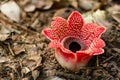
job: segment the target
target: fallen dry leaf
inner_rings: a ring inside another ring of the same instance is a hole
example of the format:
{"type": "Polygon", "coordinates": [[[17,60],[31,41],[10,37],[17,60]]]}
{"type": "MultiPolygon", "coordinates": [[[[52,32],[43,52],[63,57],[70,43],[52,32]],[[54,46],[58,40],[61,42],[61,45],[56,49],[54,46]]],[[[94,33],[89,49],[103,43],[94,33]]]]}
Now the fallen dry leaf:
{"type": "Polygon", "coordinates": [[[21,79],[23,80],[29,80],[29,78],[27,77],[25,78],[21,79]]]}
{"type": "Polygon", "coordinates": [[[11,25],[8,24],[1,20],[0,21],[0,41],[5,41],[7,39],[11,32],[13,32],[13,28],[12,30],[11,25]]]}
{"type": "Polygon", "coordinates": [[[116,4],[112,6],[108,8],[107,7],[107,11],[111,14],[115,12],[119,12],[120,10],[120,5],[116,4]]]}
{"type": "Polygon", "coordinates": [[[112,16],[114,20],[115,19],[120,25],[120,12],[113,12],[112,16]]]}
{"type": "Polygon", "coordinates": [[[29,4],[25,6],[24,9],[26,12],[33,12],[36,8],[33,4],[29,4]]]}
{"type": "Polygon", "coordinates": [[[13,1],[9,1],[5,3],[1,5],[0,4],[0,9],[2,13],[12,20],[18,22],[19,22],[20,18],[20,9],[18,5],[13,1]]]}
{"type": "Polygon", "coordinates": [[[101,4],[97,1],[89,0],[78,0],[78,5],[82,8],[86,10],[90,10],[94,8],[95,7],[99,6],[101,4]]]}
{"type": "Polygon", "coordinates": [[[34,80],[36,80],[40,73],[38,70],[33,70],[32,72],[32,76],[34,80]]]}
{"type": "Polygon", "coordinates": [[[36,8],[43,9],[45,9],[46,10],[51,8],[54,2],[53,0],[32,0],[32,2],[31,0],[32,4],[34,4],[36,8]]]}
{"type": "Polygon", "coordinates": [[[14,51],[15,55],[17,55],[21,53],[21,52],[25,52],[25,44],[20,44],[14,43],[13,46],[12,50],[14,51]]]}
{"type": "Polygon", "coordinates": [[[30,72],[31,70],[27,67],[22,67],[21,73],[24,74],[26,74],[30,72]]]}
{"type": "Polygon", "coordinates": [[[20,1],[20,5],[24,7],[22,8],[27,12],[33,12],[36,8],[46,10],[51,8],[54,2],[54,0],[25,0],[27,1],[23,0],[25,1],[20,1]]]}
{"type": "Polygon", "coordinates": [[[5,62],[10,61],[10,59],[6,57],[0,57],[0,63],[4,63],[5,62]]]}
{"type": "Polygon", "coordinates": [[[89,12],[88,12],[84,14],[83,15],[84,19],[86,23],[90,22],[91,24],[93,22],[101,26],[106,26],[107,27],[111,26],[111,23],[108,22],[107,17],[106,11],[102,10],[98,10],[94,12],[93,13],[89,12]]]}
{"type": "Polygon", "coordinates": [[[78,6],[77,1],[67,0],[29,0],[31,1],[27,1],[21,2],[21,5],[24,5],[24,10],[27,12],[32,12],[37,8],[38,9],[47,10],[53,7],[56,8],[60,8],[65,6],[69,6],[67,5],[69,4],[74,7],[77,8],[78,6]]]}
{"type": "Polygon", "coordinates": [[[120,23],[120,5],[116,4],[108,8],[107,9],[108,12],[113,18],[114,19],[119,23],[120,23]]]}
{"type": "Polygon", "coordinates": [[[68,0],[71,6],[72,6],[77,9],[78,7],[78,2],[75,0],[68,0]]]}
{"type": "Polygon", "coordinates": [[[68,18],[68,17],[72,12],[73,11],[75,10],[71,8],[63,8],[58,10],[57,10],[54,15],[54,17],[59,17],[57,16],[62,17],[66,19],[68,18]]]}
{"type": "Polygon", "coordinates": [[[0,41],[5,41],[9,35],[5,34],[0,34],[0,41]]]}
{"type": "MultiPolygon", "coordinates": [[[[31,69],[29,70],[33,70],[32,71],[36,68],[40,66],[42,58],[40,55],[41,54],[38,48],[39,47],[33,47],[31,48],[26,48],[27,52],[28,52],[28,56],[24,59],[22,63],[23,63],[23,65],[31,69]]],[[[33,46],[34,46],[34,45],[33,44],[33,46]]],[[[30,47],[31,47],[31,46],[30,45],[30,47]]]]}

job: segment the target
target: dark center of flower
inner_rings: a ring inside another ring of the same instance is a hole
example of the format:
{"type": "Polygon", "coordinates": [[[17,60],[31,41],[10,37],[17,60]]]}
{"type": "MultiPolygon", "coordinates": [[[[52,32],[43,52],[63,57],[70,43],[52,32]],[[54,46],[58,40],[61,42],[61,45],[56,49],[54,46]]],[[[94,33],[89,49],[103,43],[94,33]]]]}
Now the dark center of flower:
{"type": "Polygon", "coordinates": [[[75,53],[77,52],[75,51],[79,51],[81,48],[80,44],[76,42],[71,42],[69,46],[69,50],[70,50],[75,53]]]}

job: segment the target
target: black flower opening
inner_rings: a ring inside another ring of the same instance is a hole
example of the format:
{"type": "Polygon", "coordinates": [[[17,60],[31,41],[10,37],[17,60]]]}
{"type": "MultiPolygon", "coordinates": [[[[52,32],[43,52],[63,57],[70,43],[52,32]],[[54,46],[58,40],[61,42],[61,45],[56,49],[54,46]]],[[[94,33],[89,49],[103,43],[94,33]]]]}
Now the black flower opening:
{"type": "Polygon", "coordinates": [[[71,42],[69,45],[69,50],[70,50],[75,53],[77,52],[75,51],[79,51],[81,49],[81,45],[77,42],[71,42]]]}

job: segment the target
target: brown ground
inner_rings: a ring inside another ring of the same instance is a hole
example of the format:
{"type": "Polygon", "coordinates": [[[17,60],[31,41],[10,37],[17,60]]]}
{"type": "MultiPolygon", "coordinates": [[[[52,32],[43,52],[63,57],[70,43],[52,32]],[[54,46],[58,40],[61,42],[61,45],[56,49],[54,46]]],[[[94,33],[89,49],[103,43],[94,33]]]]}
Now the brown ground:
{"type": "MultiPolygon", "coordinates": [[[[1,34],[1,32],[2,28],[0,31],[0,35],[2,35],[2,37],[0,40],[0,80],[120,80],[120,9],[120,4],[119,0],[99,0],[97,1],[101,4],[98,6],[94,6],[89,9],[83,8],[85,7],[80,6],[80,2],[78,2],[79,0],[75,1],[69,0],[67,1],[73,1],[70,3],[63,0],[59,2],[53,2],[56,0],[50,0],[55,4],[51,4],[53,5],[47,9],[45,9],[42,7],[37,8],[31,12],[27,12],[23,10],[23,9],[26,4],[22,4],[26,1],[24,0],[15,0],[21,9],[21,18],[19,22],[15,22],[11,20],[0,12],[0,28],[5,27],[9,32],[10,33],[1,34]],[[85,12],[92,11],[92,9],[94,13],[97,9],[100,9],[106,11],[108,17],[105,22],[101,23],[107,28],[107,31],[102,35],[102,39],[105,40],[106,44],[105,48],[105,53],[101,55],[93,57],[85,68],[77,72],[72,72],[68,70],[64,69],[59,65],[54,56],[54,49],[47,48],[50,41],[44,36],[43,36],[41,32],[43,28],[48,27],[49,27],[53,17],[56,16],[60,16],[66,18],[68,17],[71,12],[75,10],[80,11],[83,15],[85,12]],[[117,12],[116,16],[112,14],[112,10],[113,12],[115,9],[117,12]],[[116,4],[119,8],[115,7],[114,9],[114,7],[116,4]],[[110,8],[112,9],[111,11],[107,10],[110,8]],[[5,35],[8,35],[5,39],[4,38],[5,35]]],[[[0,1],[2,5],[2,3],[4,1],[0,1]]],[[[90,4],[89,2],[88,0],[88,4],[90,4]]],[[[94,3],[95,0],[93,0],[94,3]]]]}

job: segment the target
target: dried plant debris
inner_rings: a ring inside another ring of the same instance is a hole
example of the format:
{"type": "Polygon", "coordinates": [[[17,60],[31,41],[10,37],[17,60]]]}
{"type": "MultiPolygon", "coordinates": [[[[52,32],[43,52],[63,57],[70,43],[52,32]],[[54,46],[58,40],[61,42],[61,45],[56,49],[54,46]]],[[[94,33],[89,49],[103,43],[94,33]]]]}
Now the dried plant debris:
{"type": "Polygon", "coordinates": [[[11,32],[13,32],[13,30],[10,24],[8,24],[2,20],[0,20],[0,41],[5,41],[7,39],[11,32]]]}
{"type": "Polygon", "coordinates": [[[108,27],[111,26],[111,22],[110,24],[108,20],[107,12],[103,10],[98,10],[94,12],[88,12],[83,14],[83,15],[85,22],[91,22],[89,23],[93,22],[99,25],[108,27]]]}
{"type": "Polygon", "coordinates": [[[90,10],[94,8],[96,8],[100,6],[100,2],[99,2],[96,0],[97,1],[89,0],[85,0],[81,1],[83,0],[78,0],[78,5],[82,8],[86,10],[90,10]],[[87,6],[86,7],[86,5],[87,5],[87,6]]]}
{"type": "Polygon", "coordinates": [[[33,46],[29,46],[34,48],[26,49],[28,50],[28,54],[25,59],[24,59],[22,63],[23,63],[23,65],[30,68],[30,70],[33,70],[40,66],[42,58],[40,55],[40,53],[41,53],[37,47],[34,47],[34,44],[33,46]]]}
{"type": "MultiPolygon", "coordinates": [[[[51,8],[54,2],[55,1],[49,0],[30,0],[30,1],[25,4],[27,5],[24,5],[24,10],[27,12],[31,12],[35,10],[36,8],[46,10],[51,8]]],[[[25,3],[20,2],[23,4],[25,3]]]]}
{"type": "Polygon", "coordinates": [[[70,5],[77,9],[78,8],[78,4],[77,0],[69,0],[67,1],[71,4],[70,5]]]}
{"type": "Polygon", "coordinates": [[[56,11],[53,17],[61,17],[67,19],[68,17],[74,10],[75,9],[71,8],[67,7],[69,8],[63,8],[56,11]]]}
{"type": "Polygon", "coordinates": [[[69,2],[70,3],[74,6],[75,7],[77,7],[77,2],[76,1],[68,0],[26,0],[24,1],[20,1],[20,5],[24,6],[24,10],[27,12],[32,12],[37,8],[38,9],[47,10],[53,7],[54,5],[54,7],[58,7],[67,6],[69,2]],[[72,2],[73,3],[71,3],[71,2],[72,2]]]}
{"type": "Polygon", "coordinates": [[[13,48],[12,49],[14,53],[14,55],[19,55],[20,53],[25,52],[25,44],[21,44],[13,43],[13,48]]]}
{"type": "Polygon", "coordinates": [[[85,14],[83,14],[84,20],[87,22],[95,22],[96,24],[97,20],[99,23],[99,20],[104,21],[102,20],[106,21],[105,20],[107,16],[106,17],[106,12],[101,10],[98,10],[94,12],[88,12],[85,14]]]}
{"type": "Polygon", "coordinates": [[[48,9],[51,8],[52,4],[53,6],[54,0],[31,0],[32,2],[32,4],[34,4],[36,8],[48,9]]]}
{"type": "Polygon", "coordinates": [[[20,18],[20,7],[15,3],[17,2],[12,1],[8,1],[8,2],[1,4],[0,7],[1,12],[9,18],[14,21],[19,22],[20,18]]]}
{"type": "Polygon", "coordinates": [[[107,11],[111,14],[115,12],[119,12],[120,10],[120,5],[116,4],[112,5],[112,6],[107,8],[107,11]]]}
{"type": "Polygon", "coordinates": [[[0,64],[3,63],[10,61],[8,57],[0,57],[0,64]]]}
{"type": "Polygon", "coordinates": [[[120,11],[118,12],[113,12],[112,15],[113,19],[115,19],[120,25],[120,11]]]}
{"type": "Polygon", "coordinates": [[[113,18],[115,20],[119,23],[120,23],[120,7],[119,9],[120,5],[116,4],[111,7],[107,8],[107,10],[109,13],[113,18]]]}
{"type": "Polygon", "coordinates": [[[47,79],[44,80],[66,80],[66,79],[55,76],[50,76],[52,77],[48,77],[47,79]]]}

